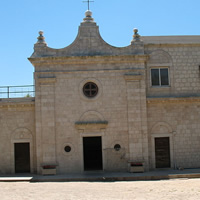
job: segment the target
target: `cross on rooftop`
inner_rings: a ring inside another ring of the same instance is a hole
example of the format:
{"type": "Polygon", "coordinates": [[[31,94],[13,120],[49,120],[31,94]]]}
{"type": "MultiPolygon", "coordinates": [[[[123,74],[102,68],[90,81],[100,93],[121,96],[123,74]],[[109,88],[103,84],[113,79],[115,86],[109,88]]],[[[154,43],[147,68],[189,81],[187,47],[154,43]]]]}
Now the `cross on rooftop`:
{"type": "Polygon", "coordinates": [[[90,3],[95,1],[87,0],[87,1],[83,1],[83,3],[88,3],[88,10],[90,10],[90,3]]]}

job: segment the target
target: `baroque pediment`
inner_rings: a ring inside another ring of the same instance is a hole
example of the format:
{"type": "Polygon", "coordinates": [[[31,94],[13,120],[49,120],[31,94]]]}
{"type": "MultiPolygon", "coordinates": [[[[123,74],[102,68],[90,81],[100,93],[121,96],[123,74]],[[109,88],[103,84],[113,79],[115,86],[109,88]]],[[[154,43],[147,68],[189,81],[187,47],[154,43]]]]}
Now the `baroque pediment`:
{"type": "Polygon", "coordinates": [[[55,49],[48,47],[47,42],[46,44],[45,39],[41,30],[39,33],[38,41],[34,46],[34,52],[31,57],[32,58],[49,57],[56,57],[79,56],[86,56],[109,55],[131,55],[144,54],[144,49],[143,42],[139,41],[133,42],[129,46],[125,47],[115,47],[110,45],[103,40],[99,32],[99,28],[94,21],[92,17],[92,13],[89,11],[87,11],[84,20],[79,27],[78,35],[77,36],[74,42],[70,45],[64,48],[60,49],[55,49]]]}

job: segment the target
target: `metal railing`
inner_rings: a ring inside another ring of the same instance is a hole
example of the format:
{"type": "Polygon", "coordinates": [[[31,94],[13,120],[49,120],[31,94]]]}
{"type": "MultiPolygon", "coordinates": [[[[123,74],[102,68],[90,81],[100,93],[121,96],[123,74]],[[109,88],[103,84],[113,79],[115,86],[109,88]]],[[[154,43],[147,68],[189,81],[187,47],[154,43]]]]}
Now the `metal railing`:
{"type": "Polygon", "coordinates": [[[25,85],[21,86],[1,86],[0,89],[0,98],[17,98],[30,97],[34,97],[35,95],[35,86],[33,85],[25,85]]]}

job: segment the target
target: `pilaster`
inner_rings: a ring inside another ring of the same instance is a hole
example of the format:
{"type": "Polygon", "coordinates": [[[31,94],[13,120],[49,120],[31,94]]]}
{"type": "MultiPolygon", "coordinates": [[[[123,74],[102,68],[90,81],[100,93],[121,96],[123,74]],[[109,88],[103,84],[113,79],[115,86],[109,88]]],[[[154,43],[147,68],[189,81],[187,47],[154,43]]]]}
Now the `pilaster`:
{"type": "Polygon", "coordinates": [[[147,116],[146,99],[145,74],[145,70],[144,70],[140,72],[133,72],[125,74],[124,77],[126,81],[127,87],[127,98],[128,120],[129,142],[129,161],[132,162],[143,162],[146,172],[149,168],[148,155],[148,146],[147,125],[147,116]]]}
{"type": "Polygon", "coordinates": [[[35,77],[36,79],[36,93],[35,97],[36,105],[36,133],[37,155],[38,160],[37,165],[37,169],[38,173],[41,173],[42,166],[45,165],[55,165],[57,164],[56,155],[56,137],[55,116],[55,86],[56,78],[52,76],[50,77],[35,77]]]}

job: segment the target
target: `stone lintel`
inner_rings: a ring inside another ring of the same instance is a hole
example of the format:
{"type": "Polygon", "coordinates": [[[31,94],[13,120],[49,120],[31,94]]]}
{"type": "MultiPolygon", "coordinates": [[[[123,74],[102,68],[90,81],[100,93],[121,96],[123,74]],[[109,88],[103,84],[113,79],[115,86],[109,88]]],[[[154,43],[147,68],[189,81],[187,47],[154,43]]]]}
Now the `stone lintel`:
{"type": "Polygon", "coordinates": [[[87,130],[97,130],[106,129],[106,128],[108,124],[108,122],[106,121],[90,122],[88,121],[89,122],[82,121],[84,122],[80,121],[75,123],[75,127],[79,130],[84,130],[82,131],[87,130]]]}

